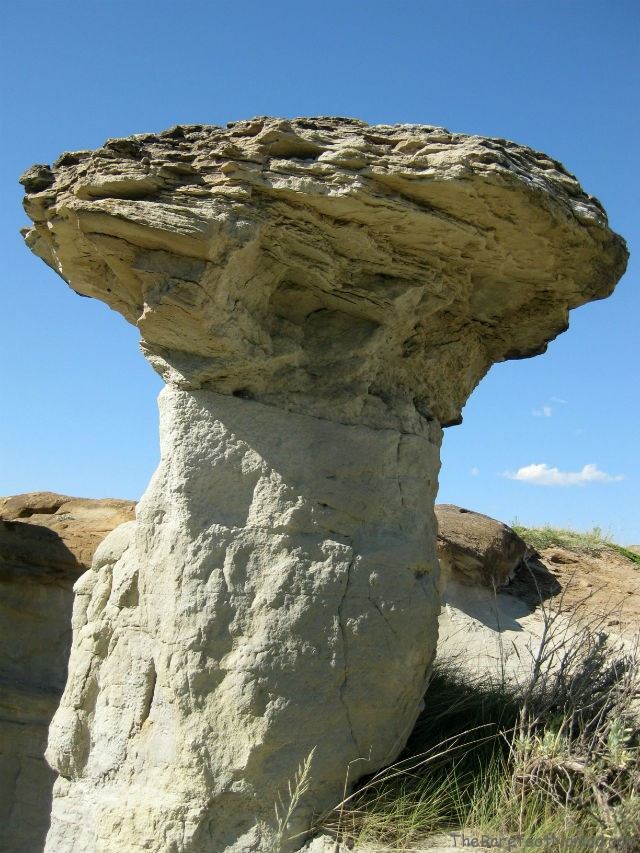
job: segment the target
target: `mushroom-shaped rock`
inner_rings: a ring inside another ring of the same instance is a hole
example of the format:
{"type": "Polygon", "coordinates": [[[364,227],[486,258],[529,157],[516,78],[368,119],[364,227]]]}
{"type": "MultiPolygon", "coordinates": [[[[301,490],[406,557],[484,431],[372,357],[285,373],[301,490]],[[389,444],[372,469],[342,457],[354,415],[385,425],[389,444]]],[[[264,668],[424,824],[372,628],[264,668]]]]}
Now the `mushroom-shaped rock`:
{"type": "Polygon", "coordinates": [[[457,422],[468,395],[493,362],[537,354],[567,325],[568,309],[609,294],[626,266],[626,245],[609,230],[603,210],[556,161],[515,143],[415,125],[371,126],[357,120],[323,118],[287,120],[260,118],[220,127],[179,126],[163,133],[108,140],[99,150],[65,153],[51,166],[34,166],[25,176],[28,245],[79,293],[101,299],[140,329],[143,352],[168,383],[160,398],[162,461],[125,535],[110,534],[79,583],[68,683],[50,732],[48,758],[59,773],[47,851],[126,851],[148,849],[218,853],[298,849],[314,816],[340,799],[346,781],[371,772],[398,755],[419,711],[435,649],[438,611],[435,498],[442,426],[457,422]],[[273,808],[306,756],[311,756],[310,786],[285,827],[278,827],[273,808]]]}

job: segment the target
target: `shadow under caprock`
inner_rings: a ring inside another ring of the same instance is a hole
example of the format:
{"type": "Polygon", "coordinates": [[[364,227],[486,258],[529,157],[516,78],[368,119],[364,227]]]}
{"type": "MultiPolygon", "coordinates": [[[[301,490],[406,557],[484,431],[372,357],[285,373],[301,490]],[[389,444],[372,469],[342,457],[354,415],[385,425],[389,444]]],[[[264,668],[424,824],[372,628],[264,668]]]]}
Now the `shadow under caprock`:
{"type": "Polygon", "coordinates": [[[2,520],[0,524],[0,852],[5,853],[42,853],[49,825],[53,783],[56,775],[44,759],[49,724],[59,702],[66,678],[71,636],[72,587],[82,568],[56,532],[28,522],[2,520]]]}

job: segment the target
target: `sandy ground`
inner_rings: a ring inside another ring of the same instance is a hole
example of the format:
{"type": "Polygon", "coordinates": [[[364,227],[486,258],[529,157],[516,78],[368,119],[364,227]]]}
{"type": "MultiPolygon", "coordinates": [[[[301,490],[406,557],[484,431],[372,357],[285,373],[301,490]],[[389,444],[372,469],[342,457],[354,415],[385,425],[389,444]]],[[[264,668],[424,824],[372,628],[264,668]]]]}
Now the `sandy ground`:
{"type": "Polygon", "coordinates": [[[586,555],[556,547],[543,550],[539,556],[529,558],[506,587],[497,592],[452,582],[444,593],[438,652],[441,659],[452,659],[471,673],[479,675],[486,673],[518,679],[527,678],[550,619],[553,620],[552,634],[557,638],[570,637],[587,621],[594,630],[607,633],[610,645],[633,650],[640,627],[640,569],[615,550],[607,548],[597,555],[586,555]]]}

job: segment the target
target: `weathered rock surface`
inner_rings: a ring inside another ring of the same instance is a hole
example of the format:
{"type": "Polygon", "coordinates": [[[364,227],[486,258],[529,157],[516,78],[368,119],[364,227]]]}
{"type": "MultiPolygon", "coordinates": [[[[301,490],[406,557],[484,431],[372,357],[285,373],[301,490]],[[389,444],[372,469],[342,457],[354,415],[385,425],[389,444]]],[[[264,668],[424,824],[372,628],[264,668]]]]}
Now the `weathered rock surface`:
{"type": "Polygon", "coordinates": [[[437,549],[441,573],[440,588],[444,590],[448,584],[453,583],[472,586],[481,586],[495,591],[509,580],[525,556],[527,545],[512,528],[485,515],[450,504],[436,504],[435,511],[438,527],[438,540],[437,549]]]}
{"type": "MultiPolygon", "coordinates": [[[[26,209],[35,224],[26,234],[27,244],[80,293],[102,299],[140,329],[144,353],[169,384],[160,399],[162,460],[132,523],[113,532],[96,553],[92,569],[79,582],[67,687],[51,729],[48,757],[59,773],[47,850],[245,853],[270,850],[277,841],[273,805],[312,748],[311,785],[285,835],[305,832],[313,815],[341,797],[345,780],[374,770],[397,754],[418,712],[435,647],[438,601],[435,517],[433,513],[442,425],[456,423],[468,394],[494,361],[533,355],[567,326],[568,309],[609,294],[626,266],[625,243],[609,230],[603,210],[556,161],[513,143],[449,133],[441,128],[404,125],[371,127],[354,120],[321,118],[286,121],[262,118],[222,127],[190,126],[108,142],[96,152],[73,152],[23,175],[26,209]]],[[[301,847],[301,835],[277,845],[283,852],[301,847]]]]}
{"type": "Polygon", "coordinates": [[[89,567],[96,546],[116,525],[133,518],[133,504],[127,501],[76,499],[50,493],[34,493],[0,499],[0,850],[9,853],[41,853],[49,825],[52,787],[55,775],[43,760],[48,728],[64,687],[71,639],[72,586],[79,575],[89,567]]]}
{"type": "Polygon", "coordinates": [[[568,309],[608,295],[627,264],[624,242],[609,230],[603,209],[556,160],[511,142],[453,133],[437,127],[404,125],[371,127],[360,121],[323,118],[288,121],[261,118],[224,128],[192,126],[106,142],[100,150],[64,153],[52,167],[34,167],[21,178],[27,192],[25,208],[35,224],[26,237],[28,245],[81,293],[101,299],[139,327],[147,357],[172,385],[248,395],[285,408],[352,422],[419,430],[421,416],[435,417],[442,425],[456,420],[471,390],[493,362],[536,354],[567,325],[568,309]]]}
{"type": "Polygon", "coordinates": [[[314,747],[312,796],[303,804],[289,832],[304,830],[316,805],[330,806],[349,761],[369,757],[374,767],[390,760],[411,731],[433,652],[438,607],[433,585],[435,557],[430,528],[424,525],[424,507],[433,504],[438,447],[424,437],[335,423],[212,392],[166,389],[161,396],[161,464],[138,507],[136,523],[118,528],[98,548],[92,569],[76,585],[73,647],[65,696],[52,724],[47,757],[60,773],[49,844],[52,850],[72,849],[130,851],[157,844],[160,826],[164,844],[199,850],[253,850],[267,845],[276,800],[300,762],[314,747]]]}
{"type": "Polygon", "coordinates": [[[637,649],[640,606],[640,576],[631,560],[614,545],[603,544],[586,549],[576,544],[571,547],[552,546],[538,551],[528,545],[525,557],[507,583],[497,590],[481,585],[471,586],[452,579],[445,587],[439,625],[438,658],[468,675],[470,683],[477,679],[509,679],[522,685],[529,684],[544,643],[546,665],[550,670],[562,664],[565,656],[556,652],[588,627],[591,633],[600,632],[609,655],[635,654],[637,649]]]}

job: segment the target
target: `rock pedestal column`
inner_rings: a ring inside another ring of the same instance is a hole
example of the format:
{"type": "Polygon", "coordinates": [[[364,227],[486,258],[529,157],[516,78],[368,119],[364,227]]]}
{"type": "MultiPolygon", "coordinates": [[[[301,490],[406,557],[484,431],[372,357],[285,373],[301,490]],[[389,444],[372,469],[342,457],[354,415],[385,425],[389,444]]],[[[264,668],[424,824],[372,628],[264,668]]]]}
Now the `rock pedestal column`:
{"type": "Polygon", "coordinates": [[[59,772],[48,850],[148,850],[241,851],[269,849],[277,830],[274,807],[304,757],[311,753],[311,791],[304,797],[286,834],[305,832],[316,810],[333,805],[347,779],[392,759],[404,743],[418,711],[434,649],[438,605],[435,593],[434,504],[440,430],[425,428],[423,435],[403,434],[288,413],[254,401],[214,393],[165,390],[160,397],[162,460],[137,512],[137,522],[115,530],[98,549],[93,567],[77,585],[69,682],[51,730],[47,758],[59,772]]]}
{"type": "Polygon", "coordinates": [[[160,398],[162,461],[131,522],[109,534],[75,588],[74,633],[67,686],[50,731],[48,759],[58,773],[47,852],[270,853],[298,850],[319,815],[338,801],[353,780],[392,761],[402,748],[421,705],[436,644],[438,611],[435,500],[442,426],[457,423],[468,395],[493,362],[537,354],[567,325],[568,309],[609,294],[627,263],[624,242],[609,230],[603,209],[552,159],[513,143],[452,134],[441,128],[407,125],[370,127],[353,119],[258,119],[221,128],[193,126],[109,141],[99,150],[66,153],[52,166],[34,166],[25,175],[28,245],[80,293],[102,299],[140,329],[144,354],[168,383],[160,398]],[[288,804],[287,786],[307,758],[310,786],[285,827],[277,824],[288,804]]]}

